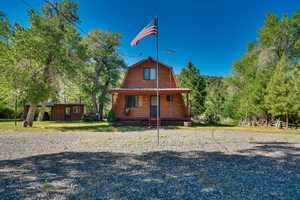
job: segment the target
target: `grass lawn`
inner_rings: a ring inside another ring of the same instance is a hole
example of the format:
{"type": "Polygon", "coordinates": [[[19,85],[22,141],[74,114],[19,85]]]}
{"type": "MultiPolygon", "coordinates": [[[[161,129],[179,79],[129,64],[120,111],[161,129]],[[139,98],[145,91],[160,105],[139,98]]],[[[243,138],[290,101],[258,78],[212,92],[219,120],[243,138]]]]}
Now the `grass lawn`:
{"type": "MultiPolygon", "coordinates": [[[[135,126],[109,126],[107,122],[83,122],[79,121],[59,122],[52,121],[34,122],[33,127],[29,128],[22,128],[22,121],[17,121],[17,126],[15,127],[13,120],[0,120],[0,130],[16,130],[51,131],[60,131],[64,132],[73,131],[84,131],[97,132],[128,131],[138,131],[147,130],[147,127],[135,126]]],[[[230,125],[215,125],[199,124],[195,124],[191,127],[179,126],[166,126],[162,127],[165,129],[202,130],[218,130],[241,131],[248,131],[270,133],[281,133],[296,134],[300,134],[300,129],[296,130],[288,129],[290,130],[281,129],[266,127],[242,127],[230,125]]]]}
{"type": "Polygon", "coordinates": [[[22,121],[18,121],[16,127],[13,120],[0,120],[0,131],[1,129],[10,130],[23,130],[44,131],[60,131],[64,132],[71,131],[81,131],[102,132],[123,131],[136,131],[145,130],[146,128],[147,127],[129,126],[121,126],[119,127],[109,126],[107,122],[86,122],[76,121],[60,122],[52,121],[34,122],[33,127],[29,128],[26,128],[22,127],[22,121]]]}

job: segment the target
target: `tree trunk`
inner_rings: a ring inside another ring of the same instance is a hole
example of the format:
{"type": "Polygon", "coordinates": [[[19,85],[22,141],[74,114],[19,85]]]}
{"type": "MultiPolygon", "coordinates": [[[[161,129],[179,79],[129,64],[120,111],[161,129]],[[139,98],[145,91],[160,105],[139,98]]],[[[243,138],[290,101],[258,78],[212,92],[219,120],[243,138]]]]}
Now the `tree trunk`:
{"type": "Polygon", "coordinates": [[[46,101],[42,103],[40,111],[38,116],[37,121],[43,121],[44,117],[44,115],[46,107],[48,101],[46,101]]]}
{"type": "Polygon", "coordinates": [[[31,104],[29,108],[29,110],[27,114],[26,120],[24,121],[23,126],[25,127],[29,126],[32,127],[35,114],[36,104],[31,104]]]}
{"type": "Polygon", "coordinates": [[[99,105],[99,121],[103,121],[103,112],[104,106],[102,101],[99,105]]]}
{"type": "Polygon", "coordinates": [[[273,126],[271,124],[272,120],[270,115],[269,114],[265,115],[267,116],[267,126],[269,127],[273,126]]]}
{"type": "Polygon", "coordinates": [[[92,96],[93,111],[95,113],[99,112],[98,111],[97,98],[96,93],[93,93],[92,96]]]}
{"type": "Polygon", "coordinates": [[[16,119],[14,119],[15,123],[15,128],[17,125],[17,110],[18,100],[17,102],[18,99],[16,95],[15,104],[15,109],[14,113],[15,111],[14,116],[15,114],[14,118],[16,119]]]}
{"type": "MultiPolygon", "coordinates": [[[[53,83],[53,79],[55,76],[54,72],[50,65],[52,61],[53,58],[51,52],[48,56],[47,61],[47,63],[44,68],[43,74],[44,78],[44,82],[48,84],[50,87],[53,83]]],[[[43,121],[45,110],[46,106],[48,102],[48,97],[42,104],[40,111],[38,115],[37,121],[43,121]]]]}
{"type": "Polygon", "coordinates": [[[106,90],[108,87],[111,79],[109,78],[105,81],[104,88],[106,88],[102,90],[101,96],[99,96],[99,120],[101,121],[103,120],[104,106],[104,101],[105,97],[107,94],[106,90]]]}
{"type": "Polygon", "coordinates": [[[286,113],[286,129],[288,129],[289,124],[289,120],[288,113],[286,113]]]}

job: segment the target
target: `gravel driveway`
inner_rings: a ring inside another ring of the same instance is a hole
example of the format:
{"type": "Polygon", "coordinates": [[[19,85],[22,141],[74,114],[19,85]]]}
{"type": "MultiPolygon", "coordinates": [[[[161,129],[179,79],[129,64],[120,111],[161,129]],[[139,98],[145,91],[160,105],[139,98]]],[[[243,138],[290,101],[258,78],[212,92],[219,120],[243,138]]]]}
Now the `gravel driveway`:
{"type": "Polygon", "coordinates": [[[0,199],[120,199],[203,199],[248,200],[277,199],[300,200],[300,135],[245,132],[219,130],[215,131],[161,130],[160,146],[156,145],[156,133],[154,129],[149,131],[131,132],[98,133],[92,132],[16,132],[10,131],[0,132],[0,199]]]}

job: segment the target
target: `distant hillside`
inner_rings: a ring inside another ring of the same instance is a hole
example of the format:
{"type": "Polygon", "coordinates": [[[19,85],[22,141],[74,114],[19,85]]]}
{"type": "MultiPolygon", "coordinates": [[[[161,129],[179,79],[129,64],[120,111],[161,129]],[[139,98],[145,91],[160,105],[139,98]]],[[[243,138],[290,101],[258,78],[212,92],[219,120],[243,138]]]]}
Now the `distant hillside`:
{"type": "MultiPolygon", "coordinates": [[[[211,88],[209,87],[218,86],[224,85],[223,84],[224,77],[215,76],[203,75],[202,76],[204,79],[206,83],[206,87],[211,88]]],[[[177,80],[179,75],[177,73],[175,76],[177,80]]]]}

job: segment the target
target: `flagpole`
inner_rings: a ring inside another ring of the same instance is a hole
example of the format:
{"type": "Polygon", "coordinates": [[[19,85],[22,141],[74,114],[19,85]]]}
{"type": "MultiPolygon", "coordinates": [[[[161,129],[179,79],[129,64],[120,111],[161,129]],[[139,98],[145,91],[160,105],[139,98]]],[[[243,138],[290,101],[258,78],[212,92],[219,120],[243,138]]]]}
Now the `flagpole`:
{"type": "Polygon", "coordinates": [[[159,58],[158,41],[159,28],[158,23],[158,16],[156,16],[156,24],[157,28],[156,39],[156,58],[157,62],[156,71],[156,78],[157,82],[156,80],[157,92],[156,90],[157,94],[157,145],[159,145],[159,118],[160,114],[159,112],[160,108],[159,93],[158,88],[159,90],[159,80],[158,75],[159,65],[158,61],[159,63],[159,58]]]}

